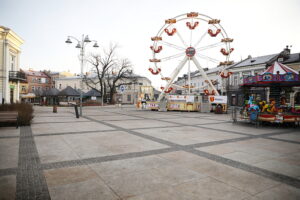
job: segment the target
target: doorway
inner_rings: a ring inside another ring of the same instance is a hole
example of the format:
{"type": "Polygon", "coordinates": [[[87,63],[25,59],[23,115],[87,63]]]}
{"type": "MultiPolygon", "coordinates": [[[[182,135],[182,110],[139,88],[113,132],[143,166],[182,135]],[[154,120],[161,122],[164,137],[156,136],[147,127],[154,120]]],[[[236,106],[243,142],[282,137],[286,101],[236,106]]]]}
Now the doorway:
{"type": "Polygon", "coordinates": [[[10,102],[11,104],[15,102],[13,101],[14,99],[14,89],[12,88],[10,88],[10,102]]]}

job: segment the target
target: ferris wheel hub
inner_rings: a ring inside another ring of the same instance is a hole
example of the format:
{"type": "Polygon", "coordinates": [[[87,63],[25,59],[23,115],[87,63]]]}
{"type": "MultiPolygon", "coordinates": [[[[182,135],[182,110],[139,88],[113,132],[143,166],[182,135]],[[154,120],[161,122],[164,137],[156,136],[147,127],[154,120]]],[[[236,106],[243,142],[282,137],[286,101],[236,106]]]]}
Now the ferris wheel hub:
{"type": "Polygon", "coordinates": [[[195,55],[196,51],[197,50],[193,47],[188,47],[186,50],[186,57],[187,55],[190,59],[191,58],[195,55]]]}

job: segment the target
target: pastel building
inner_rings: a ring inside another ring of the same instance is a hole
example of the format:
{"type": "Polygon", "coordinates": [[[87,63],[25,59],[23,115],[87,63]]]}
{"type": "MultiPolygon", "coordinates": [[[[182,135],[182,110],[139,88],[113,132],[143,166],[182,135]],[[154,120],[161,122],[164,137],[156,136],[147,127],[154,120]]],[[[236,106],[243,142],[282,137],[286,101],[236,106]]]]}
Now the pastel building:
{"type": "Polygon", "coordinates": [[[4,26],[0,26],[0,103],[14,103],[20,100],[20,82],[26,80],[24,73],[20,71],[20,57],[21,51],[20,47],[24,42],[24,40],[20,38],[17,34],[10,29],[4,26]]]}

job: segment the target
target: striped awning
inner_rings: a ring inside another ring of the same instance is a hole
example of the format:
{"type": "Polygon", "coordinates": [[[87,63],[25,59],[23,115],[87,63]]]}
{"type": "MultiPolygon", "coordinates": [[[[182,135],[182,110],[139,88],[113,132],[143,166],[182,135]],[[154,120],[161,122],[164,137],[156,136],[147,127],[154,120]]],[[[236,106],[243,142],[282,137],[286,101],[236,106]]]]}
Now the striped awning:
{"type": "Polygon", "coordinates": [[[291,68],[276,61],[274,64],[264,71],[261,75],[263,75],[267,73],[276,74],[285,74],[287,73],[298,74],[298,72],[291,68]]]}

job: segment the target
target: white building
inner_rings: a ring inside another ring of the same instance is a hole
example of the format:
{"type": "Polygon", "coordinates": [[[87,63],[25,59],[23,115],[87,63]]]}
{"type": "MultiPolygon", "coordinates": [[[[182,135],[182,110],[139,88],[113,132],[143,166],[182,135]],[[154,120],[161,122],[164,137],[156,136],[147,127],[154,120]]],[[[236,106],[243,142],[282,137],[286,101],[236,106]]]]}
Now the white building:
{"type": "Polygon", "coordinates": [[[12,103],[16,102],[20,100],[19,93],[20,81],[25,80],[25,74],[20,71],[20,57],[21,51],[20,47],[24,42],[19,36],[10,29],[4,26],[0,26],[0,105],[2,102],[7,103],[12,103]]]}

